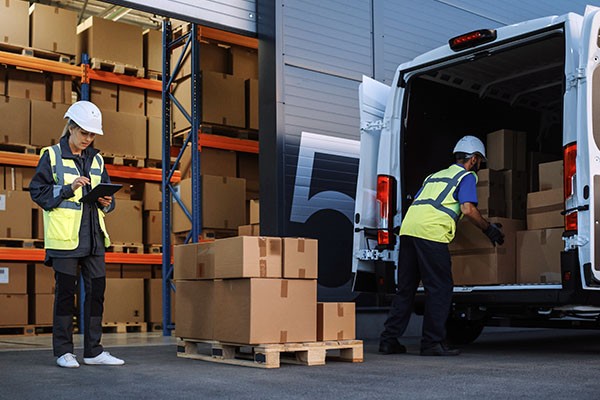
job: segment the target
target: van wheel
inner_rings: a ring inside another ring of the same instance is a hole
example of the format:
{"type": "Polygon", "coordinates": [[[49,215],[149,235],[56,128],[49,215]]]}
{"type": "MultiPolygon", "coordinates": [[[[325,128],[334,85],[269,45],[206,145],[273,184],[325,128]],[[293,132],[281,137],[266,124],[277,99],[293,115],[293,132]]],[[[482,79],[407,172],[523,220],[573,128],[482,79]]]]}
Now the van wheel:
{"type": "Polygon", "coordinates": [[[475,341],[480,335],[484,327],[484,321],[473,321],[463,320],[449,319],[446,325],[447,333],[447,341],[451,344],[458,345],[469,344],[475,341]]]}

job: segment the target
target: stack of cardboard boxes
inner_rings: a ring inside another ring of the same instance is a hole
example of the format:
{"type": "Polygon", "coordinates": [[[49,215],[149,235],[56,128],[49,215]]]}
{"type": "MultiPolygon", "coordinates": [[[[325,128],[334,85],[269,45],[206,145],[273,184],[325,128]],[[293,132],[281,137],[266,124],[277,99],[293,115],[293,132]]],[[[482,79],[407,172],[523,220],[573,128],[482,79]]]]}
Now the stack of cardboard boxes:
{"type": "Polygon", "coordinates": [[[16,326],[28,324],[28,306],[27,283],[27,265],[24,263],[0,263],[0,326],[16,326]]]}
{"type": "Polygon", "coordinates": [[[454,281],[457,285],[533,283],[560,281],[560,252],[563,246],[561,238],[564,222],[560,213],[564,207],[562,185],[562,161],[544,164],[534,164],[534,168],[527,168],[526,133],[509,130],[501,130],[488,134],[487,142],[488,169],[479,171],[477,190],[480,212],[492,223],[500,224],[505,235],[505,243],[501,246],[494,246],[484,234],[466,219],[459,222],[455,239],[450,245],[454,281]],[[529,174],[535,174],[541,192],[528,192],[529,174]]]}
{"type": "Polygon", "coordinates": [[[320,338],[354,339],[354,313],[353,304],[336,304],[332,306],[321,306],[322,323],[317,323],[317,242],[311,239],[240,236],[203,243],[175,246],[174,273],[177,288],[176,319],[177,335],[184,338],[247,344],[298,342],[311,342],[320,338]],[[325,330],[318,333],[318,326],[325,330]]]}

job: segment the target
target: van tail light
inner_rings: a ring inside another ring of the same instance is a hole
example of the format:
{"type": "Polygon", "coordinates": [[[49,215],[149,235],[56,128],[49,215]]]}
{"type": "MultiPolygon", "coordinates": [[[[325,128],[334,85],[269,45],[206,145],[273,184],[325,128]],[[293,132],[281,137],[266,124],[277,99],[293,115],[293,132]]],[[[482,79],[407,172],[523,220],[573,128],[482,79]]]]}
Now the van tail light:
{"type": "Polygon", "coordinates": [[[378,237],[378,245],[389,245],[394,243],[392,229],[393,231],[393,217],[395,209],[395,188],[396,186],[394,178],[386,175],[378,175],[377,182],[377,202],[379,206],[378,237]]]}
{"type": "MultiPolygon", "coordinates": [[[[576,173],[576,162],[577,144],[573,143],[566,146],[564,150],[564,198],[566,202],[574,196],[573,189],[573,183],[576,173]]],[[[576,231],[578,227],[577,224],[577,211],[569,213],[565,217],[565,231],[576,231]]]]}

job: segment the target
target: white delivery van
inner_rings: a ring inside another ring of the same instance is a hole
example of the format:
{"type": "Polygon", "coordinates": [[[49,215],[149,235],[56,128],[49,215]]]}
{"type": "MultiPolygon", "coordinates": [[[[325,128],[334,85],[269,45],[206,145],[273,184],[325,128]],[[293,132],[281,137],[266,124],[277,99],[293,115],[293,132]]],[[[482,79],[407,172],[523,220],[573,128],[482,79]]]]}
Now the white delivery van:
{"type": "MultiPolygon", "coordinates": [[[[485,142],[488,133],[501,129],[512,129],[526,132],[526,146],[529,153],[551,154],[564,161],[564,210],[565,222],[560,251],[555,251],[560,260],[560,278],[554,283],[543,282],[454,286],[453,311],[448,324],[448,337],[456,342],[466,343],[476,339],[484,325],[600,327],[600,199],[600,154],[600,8],[587,7],[584,17],[573,13],[532,20],[494,30],[483,29],[450,39],[449,44],[426,53],[398,67],[391,87],[365,77],[359,89],[361,128],[361,146],[354,221],[355,227],[353,253],[354,290],[393,294],[399,248],[394,232],[402,223],[403,216],[426,176],[451,164],[453,146],[462,135],[476,135],[485,142]]],[[[415,312],[422,311],[423,291],[417,294],[415,312]]]]}

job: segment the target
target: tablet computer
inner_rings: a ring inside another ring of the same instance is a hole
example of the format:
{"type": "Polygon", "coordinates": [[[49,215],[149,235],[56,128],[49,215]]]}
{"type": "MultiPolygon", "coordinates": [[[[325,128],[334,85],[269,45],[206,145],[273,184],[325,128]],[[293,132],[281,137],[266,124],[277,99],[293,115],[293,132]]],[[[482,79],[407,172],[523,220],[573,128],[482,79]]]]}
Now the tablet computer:
{"type": "Polygon", "coordinates": [[[122,188],[123,185],[119,184],[100,183],[91,191],[85,195],[80,199],[80,202],[91,203],[95,202],[98,198],[106,196],[110,196],[112,195],[122,188]]]}

